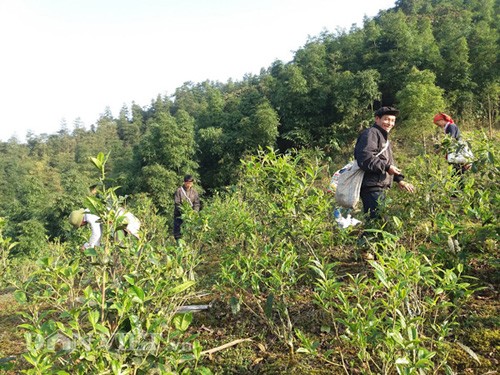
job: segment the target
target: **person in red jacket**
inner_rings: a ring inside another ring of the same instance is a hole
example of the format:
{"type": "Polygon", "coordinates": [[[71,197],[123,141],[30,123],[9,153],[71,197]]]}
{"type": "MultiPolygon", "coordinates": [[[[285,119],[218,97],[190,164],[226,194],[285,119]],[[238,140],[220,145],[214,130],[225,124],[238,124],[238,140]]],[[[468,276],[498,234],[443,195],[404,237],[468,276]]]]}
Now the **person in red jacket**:
{"type": "MultiPolygon", "coordinates": [[[[458,127],[454,122],[450,115],[440,112],[434,116],[433,121],[435,125],[443,129],[445,135],[448,135],[456,141],[460,141],[461,137],[460,131],[458,127]]],[[[453,165],[456,174],[460,175],[471,168],[472,164],[470,163],[454,163],[449,160],[447,161],[453,165]]],[[[448,154],[447,157],[448,160],[448,154]]]]}

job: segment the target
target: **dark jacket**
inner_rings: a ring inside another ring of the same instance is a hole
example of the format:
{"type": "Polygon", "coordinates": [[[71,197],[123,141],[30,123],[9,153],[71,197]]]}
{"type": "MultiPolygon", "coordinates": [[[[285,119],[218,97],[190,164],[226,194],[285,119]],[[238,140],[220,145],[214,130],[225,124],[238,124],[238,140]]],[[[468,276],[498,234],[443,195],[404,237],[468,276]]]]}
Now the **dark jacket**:
{"type": "Polygon", "coordinates": [[[452,138],[457,139],[457,140],[461,138],[459,129],[457,125],[453,123],[447,123],[445,127],[444,128],[444,133],[450,135],[452,138]]]}
{"type": "Polygon", "coordinates": [[[363,131],[357,140],[354,152],[355,158],[360,168],[365,171],[361,189],[371,191],[382,190],[388,188],[392,185],[393,179],[398,183],[405,177],[401,175],[395,176],[388,175],[387,171],[391,164],[395,166],[391,144],[380,156],[376,156],[384,147],[388,139],[388,133],[378,125],[374,124],[373,126],[363,131]]]}
{"type": "Polygon", "coordinates": [[[174,195],[174,217],[181,217],[181,207],[183,203],[187,201],[195,211],[200,211],[200,199],[198,194],[196,190],[192,188],[186,191],[183,186],[179,187],[174,195]]]}

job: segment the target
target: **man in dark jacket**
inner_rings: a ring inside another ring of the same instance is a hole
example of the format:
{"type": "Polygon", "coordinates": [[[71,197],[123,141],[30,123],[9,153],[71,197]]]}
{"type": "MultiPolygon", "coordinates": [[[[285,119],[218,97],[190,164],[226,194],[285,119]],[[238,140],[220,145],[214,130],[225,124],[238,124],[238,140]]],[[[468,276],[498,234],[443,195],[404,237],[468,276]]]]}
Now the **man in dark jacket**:
{"type": "Polygon", "coordinates": [[[385,190],[390,187],[394,181],[398,184],[401,189],[413,193],[415,189],[413,185],[404,181],[404,177],[399,168],[395,166],[392,149],[388,139],[389,132],[395,125],[396,118],[399,114],[399,110],[392,107],[382,107],[375,112],[375,122],[373,126],[363,131],[357,141],[354,152],[356,161],[361,169],[365,171],[360,193],[360,197],[362,201],[364,213],[369,215],[370,220],[379,217],[378,207],[379,202],[385,199],[385,190]]]}
{"type": "Polygon", "coordinates": [[[184,182],[182,186],[178,188],[174,196],[174,227],[173,231],[174,237],[177,240],[181,238],[181,226],[183,221],[181,217],[182,215],[181,208],[184,202],[188,202],[191,207],[196,211],[200,211],[200,201],[199,196],[197,192],[193,187],[194,179],[191,175],[186,175],[184,178],[184,182]]]}

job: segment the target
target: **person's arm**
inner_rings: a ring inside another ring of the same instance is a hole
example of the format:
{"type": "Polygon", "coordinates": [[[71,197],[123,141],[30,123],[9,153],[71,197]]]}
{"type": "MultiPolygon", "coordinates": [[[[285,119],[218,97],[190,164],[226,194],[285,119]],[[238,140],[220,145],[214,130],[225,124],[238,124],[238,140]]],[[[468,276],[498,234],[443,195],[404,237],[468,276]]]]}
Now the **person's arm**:
{"type": "Polygon", "coordinates": [[[403,181],[405,180],[400,180],[398,183],[399,188],[406,191],[411,192],[409,193],[414,193],[415,191],[415,187],[410,183],[403,181]]]}
{"type": "Polygon", "coordinates": [[[83,246],[84,249],[91,248],[92,248],[99,245],[100,244],[101,234],[101,226],[99,217],[95,215],[88,213],[84,215],[84,220],[90,225],[91,231],[91,236],[89,239],[83,246]]]}
{"type": "Polygon", "coordinates": [[[177,189],[174,195],[174,203],[176,208],[179,208],[181,206],[182,202],[182,194],[180,189],[182,189],[182,187],[181,187],[177,189]]]}
{"type": "Polygon", "coordinates": [[[193,201],[192,199],[193,205],[193,209],[198,212],[200,209],[200,201],[199,194],[193,189],[192,188],[193,192],[193,201]]]}
{"type": "Polygon", "coordinates": [[[393,165],[390,165],[388,171],[389,174],[393,175],[394,180],[398,185],[400,189],[407,191],[411,193],[415,192],[415,188],[412,184],[405,181],[404,180],[404,176],[398,168],[393,165]]]}
{"type": "Polygon", "coordinates": [[[127,222],[126,231],[132,235],[139,239],[139,231],[141,223],[140,222],[138,218],[130,212],[126,212],[124,216],[126,217],[127,222]]]}

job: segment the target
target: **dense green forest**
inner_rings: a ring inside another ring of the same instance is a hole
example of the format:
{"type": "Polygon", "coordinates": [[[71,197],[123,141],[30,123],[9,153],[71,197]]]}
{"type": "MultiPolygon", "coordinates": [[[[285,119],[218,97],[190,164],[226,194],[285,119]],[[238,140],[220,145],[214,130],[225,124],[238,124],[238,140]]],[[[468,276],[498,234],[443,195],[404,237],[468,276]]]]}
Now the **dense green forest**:
{"type": "Polygon", "coordinates": [[[0,347],[0,358],[24,353],[24,360],[0,361],[0,366],[12,367],[14,363],[27,373],[211,373],[419,373],[480,373],[499,368],[498,291],[498,164],[496,159],[500,102],[499,0],[402,0],[357,28],[321,33],[296,50],[292,62],[275,61],[257,75],[249,74],[239,81],[186,83],[171,96],[157,96],[148,107],[124,106],[116,117],[107,109],[89,130],[76,121],[71,128],[64,124],[57,134],[28,134],[26,144],[13,139],[1,143],[0,250],[0,286],[14,288],[23,320],[0,317],[0,325],[15,321],[26,331],[24,349],[15,348],[23,334],[16,333],[0,347]],[[331,173],[350,160],[357,135],[373,122],[373,111],[382,105],[393,105],[402,110],[392,137],[397,160],[418,190],[411,198],[394,191],[383,210],[387,221],[374,230],[376,261],[363,262],[356,246],[358,230],[339,231],[331,215],[333,199],[325,192],[331,173]],[[78,247],[87,233],[73,230],[67,220],[70,211],[88,204],[89,186],[98,183],[100,201],[93,208],[104,216],[114,213],[102,207],[128,204],[144,224],[141,242],[116,247],[111,239],[104,242],[103,253],[80,253],[78,247]],[[451,113],[475,152],[476,159],[457,200],[451,200],[449,192],[458,185],[444,159],[433,151],[442,138],[431,118],[439,111],[451,113]],[[172,237],[173,194],[186,173],[195,175],[204,206],[199,215],[185,213],[185,241],[178,247],[172,237]],[[71,337],[86,331],[93,339],[67,353],[35,343],[56,333],[71,337]],[[245,336],[258,347],[247,350],[236,345],[237,354],[214,357],[203,350],[245,336]],[[128,335],[141,329],[154,349],[141,350],[141,356],[125,351],[101,350],[103,340],[123,348],[140,342],[128,335]],[[178,306],[202,300],[209,293],[212,315],[176,314],[178,306]]]}

